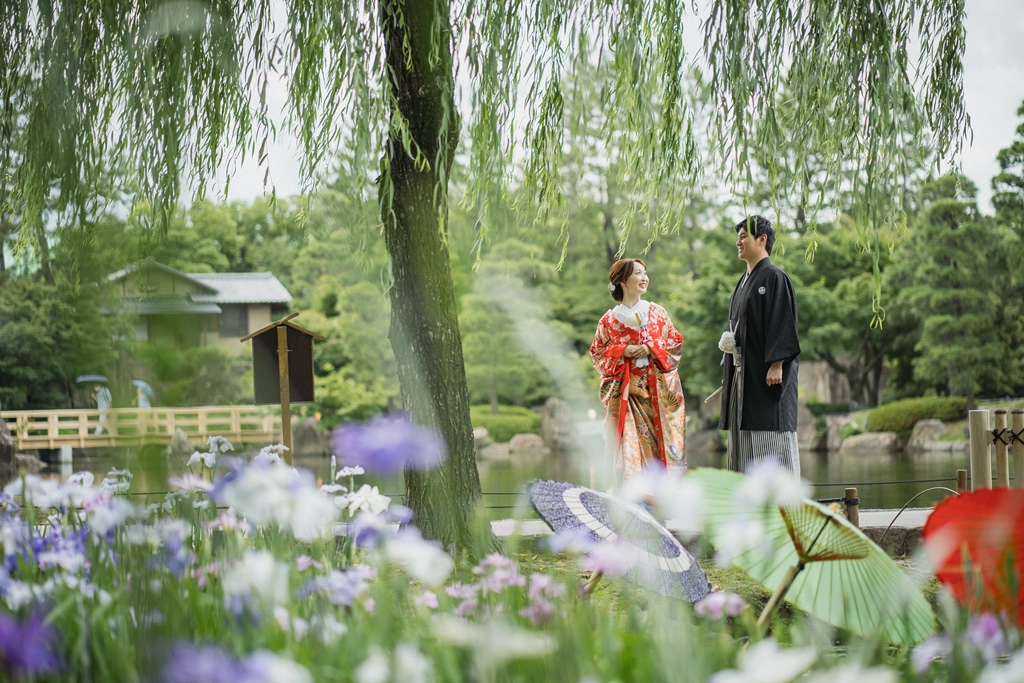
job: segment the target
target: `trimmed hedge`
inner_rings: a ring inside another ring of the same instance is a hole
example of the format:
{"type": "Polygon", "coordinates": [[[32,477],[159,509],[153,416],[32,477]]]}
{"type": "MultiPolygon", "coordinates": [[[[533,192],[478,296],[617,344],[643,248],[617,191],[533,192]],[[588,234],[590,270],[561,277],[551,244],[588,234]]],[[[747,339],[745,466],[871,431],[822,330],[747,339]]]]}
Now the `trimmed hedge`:
{"type": "Polygon", "coordinates": [[[487,429],[492,441],[499,443],[509,442],[515,434],[526,433],[539,434],[541,415],[533,412],[526,408],[507,406],[499,406],[498,414],[492,413],[489,405],[471,406],[471,421],[474,428],[482,427],[487,429]]]}
{"type": "Polygon", "coordinates": [[[936,419],[946,421],[954,421],[967,419],[967,403],[965,397],[923,397],[896,401],[880,406],[869,413],[867,420],[867,429],[874,432],[885,431],[896,432],[904,442],[908,441],[916,422],[925,419],[936,419]]]}

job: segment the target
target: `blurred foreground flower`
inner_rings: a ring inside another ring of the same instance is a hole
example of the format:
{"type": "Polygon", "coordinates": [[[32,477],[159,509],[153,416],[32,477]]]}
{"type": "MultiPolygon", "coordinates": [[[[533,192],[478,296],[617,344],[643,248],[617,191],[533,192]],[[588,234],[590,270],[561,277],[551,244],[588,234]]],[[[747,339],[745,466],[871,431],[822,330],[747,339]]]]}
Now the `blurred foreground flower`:
{"type": "Polygon", "coordinates": [[[313,683],[313,678],[307,669],[293,661],[264,650],[259,650],[240,660],[216,647],[210,646],[199,647],[181,644],[174,648],[163,669],[163,679],[165,683],[313,683]]]}
{"type": "Polygon", "coordinates": [[[736,617],[747,607],[747,603],[737,594],[727,591],[713,591],[694,605],[695,613],[699,616],[718,621],[725,617],[736,617]]]}
{"type": "MultiPolygon", "coordinates": [[[[32,612],[23,624],[8,614],[0,613],[0,673],[7,673],[12,679],[54,672],[59,669],[59,660],[53,649],[55,645],[55,634],[52,628],[46,624],[41,614],[32,612]]],[[[7,675],[2,675],[0,679],[11,680],[7,675]]]]}
{"type": "Polygon", "coordinates": [[[361,424],[345,424],[335,431],[332,440],[334,451],[348,466],[363,467],[366,471],[382,474],[396,474],[406,467],[420,470],[433,468],[442,460],[445,454],[443,442],[432,430],[422,427],[401,416],[387,416],[361,424]]]}
{"type": "MultiPolygon", "coordinates": [[[[947,632],[935,634],[919,644],[911,651],[910,660],[915,671],[920,675],[926,673],[935,661],[956,658],[966,669],[975,670],[984,665],[994,665],[1004,656],[1010,653],[1018,642],[1010,642],[1006,636],[1013,632],[1009,625],[996,615],[986,612],[971,617],[964,631],[954,636],[947,632]]],[[[1020,680],[1024,683],[1024,675],[1020,680]]]]}
{"type": "Polygon", "coordinates": [[[986,666],[977,680],[977,683],[1024,683],[1024,649],[1022,649],[1004,663],[999,663],[993,662],[986,666]]]}
{"type": "Polygon", "coordinates": [[[467,650],[471,656],[481,678],[486,680],[490,677],[483,672],[491,672],[511,660],[525,658],[541,658],[557,650],[557,642],[549,635],[524,629],[497,618],[482,623],[472,623],[451,615],[440,615],[434,619],[434,633],[439,642],[450,644],[467,650]]]}
{"type": "Polygon", "coordinates": [[[255,461],[251,464],[233,463],[233,471],[218,480],[210,495],[220,504],[231,506],[241,517],[258,526],[273,525],[290,532],[297,540],[308,541],[331,536],[339,511],[334,501],[320,490],[310,472],[286,467],[275,462],[255,461]]]}
{"type": "Polygon", "coordinates": [[[226,603],[236,614],[240,614],[244,608],[253,609],[262,604],[271,607],[284,604],[288,600],[289,568],[287,564],[277,559],[271,552],[265,551],[246,550],[241,560],[225,571],[221,579],[226,603]]]}
{"type": "Polygon", "coordinates": [[[423,539],[419,531],[414,527],[406,527],[385,542],[384,554],[390,561],[400,564],[411,577],[429,586],[438,586],[446,580],[454,568],[454,562],[449,554],[442,549],[438,543],[423,539]]]}
{"type": "Polygon", "coordinates": [[[789,470],[783,467],[779,461],[771,458],[752,463],[746,472],[747,476],[736,492],[737,502],[747,510],[756,510],[771,506],[782,507],[798,505],[805,499],[810,498],[810,487],[804,480],[795,478],[789,470]]]}
{"type": "MultiPolygon", "coordinates": [[[[806,679],[806,683],[899,683],[897,673],[893,669],[882,667],[871,667],[867,668],[858,662],[851,662],[826,670],[815,672],[806,679]]],[[[800,683],[804,683],[803,678],[800,683]]]]}
{"type": "Polygon", "coordinates": [[[621,498],[644,508],[663,519],[672,521],[674,530],[687,540],[695,538],[703,531],[703,512],[705,505],[702,485],[687,479],[680,470],[667,470],[658,465],[644,470],[640,475],[627,480],[617,495],[621,498]]]}
{"type": "Polygon", "coordinates": [[[817,660],[817,651],[814,647],[791,648],[783,649],[775,639],[768,638],[753,645],[747,650],[740,653],[738,657],[739,669],[725,670],[713,674],[710,679],[710,683],[789,683],[805,672],[817,660]]]}

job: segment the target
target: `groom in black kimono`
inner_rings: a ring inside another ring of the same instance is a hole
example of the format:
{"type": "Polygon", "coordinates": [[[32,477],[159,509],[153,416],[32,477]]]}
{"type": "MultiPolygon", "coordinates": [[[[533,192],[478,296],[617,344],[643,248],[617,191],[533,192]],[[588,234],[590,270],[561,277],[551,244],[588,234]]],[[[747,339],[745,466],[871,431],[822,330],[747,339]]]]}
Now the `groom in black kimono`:
{"type": "Polygon", "coordinates": [[[775,230],[767,219],[761,216],[751,216],[736,224],[738,257],[748,266],[730,298],[729,325],[718,346],[725,353],[720,429],[728,429],[728,468],[742,473],[753,463],[772,458],[799,477],[800,467],[797,436],[798,358],[800,348],[797,333],[797,308],[793,285],[787,274],[771,262],[770,256],[775,240],[775,230]]]}

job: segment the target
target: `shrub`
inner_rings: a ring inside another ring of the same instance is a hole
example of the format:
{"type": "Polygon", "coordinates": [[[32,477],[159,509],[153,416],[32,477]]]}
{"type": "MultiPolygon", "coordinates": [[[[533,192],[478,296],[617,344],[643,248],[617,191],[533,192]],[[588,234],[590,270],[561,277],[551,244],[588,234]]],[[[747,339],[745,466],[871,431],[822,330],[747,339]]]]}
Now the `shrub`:
{"type": "Polygon", "coordinates": [[[827,415],[841,414],[850,412],[851,407],[849,403],[824,403],[808,401],[806,405],[811,414],[817,417],[821,417],[827,415]]]}
{"type": "Polygon", "coordinates": [[[851,436],[862,433],[862,431],[857,425],[853,424],[844,424],[840,429],[840,441],[844,441],[851,436]]]}
{"type": "Polygon", "coordinates": [[[917,421],[925,419],[936,419],[945,421],[962,420],[966,415],[967,408],[966,399],[962,397],[923,397],[896,401],[880,406],[869,413],[867,420],[868,431],[889,431],[897,433],[905,443],[908,440],[917,421]]]}
{"type": "Polygon", "coordinates": [[[515,434],[528,433],[539,434],[541,416],[526,408],[507,406],[499,406],[498,413],[493,413],[489,405],[471,406],[471,420],[474,428],[481,427],[487,429],[492,441],[501,443],[510,441],[515,434]]]}

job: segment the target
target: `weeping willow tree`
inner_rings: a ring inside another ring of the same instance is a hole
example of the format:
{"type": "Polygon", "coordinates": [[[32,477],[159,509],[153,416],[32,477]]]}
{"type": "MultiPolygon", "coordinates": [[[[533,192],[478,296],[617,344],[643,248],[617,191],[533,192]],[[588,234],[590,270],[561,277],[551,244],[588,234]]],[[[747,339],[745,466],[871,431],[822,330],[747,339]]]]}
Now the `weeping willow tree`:
{"type": "Polygon", "coordinates": [[[854,188],[866,233],[899,213],[904,164],[898,151],[912,141],[953,157],[969,127],[961,93],[964,0],[708,0],[689,7],[676,0],[208,0],[6,0],[0,10],[2,107],[0,127],[4,224],[17,224],[22,250],[44,249],[50,231],[83,229],[97,202],[96,183],[106,169],[118,169],[135,201],[149,207],[157,235],[181,195],[183,179],[202,191],[221,168],[254,155],[262,162],[276,127],[266,96],[273,80],[285,77],[289,93],[287,122],[304,147],[304,176],[311,188],[325,164],[344,155],[358,176],[375,167],[381,229],[391,258],[391,333],[405,407],[419,421],[439,429],[450,453],[443,467],[427,473],[408,472],[406,493],[424,533],[453,546],[468,542],[470,513],[480,498],[458,324],[446,241],[450,175],[455,154],[465,154],[468,173],[464,202],[478,213],[481,240],[487,240],[492,199],[510,188],[535,199],[539,225],[548,226],[565,196],[560,161],[564,152],[568,90],[583,66],[600,65],[612,74],[602,94],[603,108],[585,114],[617,155],[616,182],[632,189],[620,226],[624,235],[636,221],[653,236],[672,227],[671,218],[708,167],[739,197],[750,183],[752,159],[761,160],[776,183],[777,195],[803,197],[852,163],[866,180],[854,188]],[[700,126],[686,88],[699,77],[712,93],[707,126],[700,126]],[[684,27],[704,39],[690,55],[684,47],[684,27]]]}

